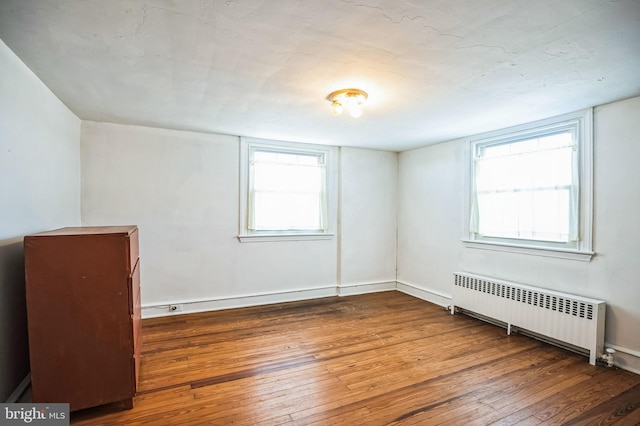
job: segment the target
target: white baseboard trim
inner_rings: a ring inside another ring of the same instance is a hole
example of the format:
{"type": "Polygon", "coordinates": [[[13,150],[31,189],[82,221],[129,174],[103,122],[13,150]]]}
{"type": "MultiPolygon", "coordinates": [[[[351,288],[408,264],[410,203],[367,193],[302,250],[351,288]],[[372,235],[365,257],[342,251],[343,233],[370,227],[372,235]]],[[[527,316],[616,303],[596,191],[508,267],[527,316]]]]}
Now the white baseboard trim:
{"type": "Polygon", "coordinates": [[[389,281],[387,282],[361,283],[347,284],[343,284],[338,287],[338,292],[340,296],[345,296],[362,294],[396,290],[396,281],[389,281]]]}
{"type": "Polygon", "coordinates": [[[142,306],[142,318],[152,318],[202,312],[263,305],[293,301],[335,296],[344,296],[397,290],[432,303],[445,307],[451,304],[451,297],[434,290],[425,289],[413,284],[393,281],[385,282],[357,283],[315,288],[294,290],[282,292],[227,297],[215,299],[189,300],[177,301],[160,304],[142,306]],[[178,311],[169,311],[170,304],[180,306],[178,311]]]}
{"type": "Polygon", "coordinates": [[[614,365],[617,367],[640,375],[640,352],[617,345],[605,342],[605,347],[614,349],[617,351],[614,355],[614,365]]]}
{"type": "Polygon", "coordinates": [[[5,402],[8,403],[17,403],[28,388],[31,383],[31,375],[29,372],[27,375],[18,386],[7,399],[5,402]]]}
{"type": "Polygon", "coordinates": [[[176,301],[160,304],[142,306],[142,318],[152,318],[185,314],[262,305],[335,296],[344,296],[396,290],[396,281],[357,283],[338,286],[330,286],[270,293],[236,296],[213,299],[191,300],[176,301]],[[169,310],[170,305],[177,305],[180,309],[173,312],[169,310]]]}
{"type": "Polygon", "coordinates": [[[397,290],[410,295],[435,304],[445,307],[450,306],[452,298],[451,296],[432,289],[427,289],[414,284],[398,281],[396,285],[397,290]]]}
{"type": "Polygon", "coordinates": [[[338,296],[338,289],[334,286],[327,286],[327,287],[293,290],[281,292],[237,296],[213,299],[179,301],[163,304],[142,306],[142,318],[152,318],[210,311],[264,305],[326,297],[338,296]],[[174,305],[179,306],[179,310],[171,312],[169,309],[169,305],[174,305]]]}

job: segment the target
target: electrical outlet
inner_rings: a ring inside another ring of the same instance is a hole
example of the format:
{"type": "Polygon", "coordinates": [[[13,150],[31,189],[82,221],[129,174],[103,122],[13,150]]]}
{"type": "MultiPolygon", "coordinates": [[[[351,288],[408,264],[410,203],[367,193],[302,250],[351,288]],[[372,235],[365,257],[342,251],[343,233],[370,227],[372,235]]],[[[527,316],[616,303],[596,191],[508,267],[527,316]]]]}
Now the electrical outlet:
{"type": "Polygon", "coordinates": [[[182,305],[180,304],[173,304],[169,305],[169,311],[172,312],[177,312],[182,311],[182,305]]]}

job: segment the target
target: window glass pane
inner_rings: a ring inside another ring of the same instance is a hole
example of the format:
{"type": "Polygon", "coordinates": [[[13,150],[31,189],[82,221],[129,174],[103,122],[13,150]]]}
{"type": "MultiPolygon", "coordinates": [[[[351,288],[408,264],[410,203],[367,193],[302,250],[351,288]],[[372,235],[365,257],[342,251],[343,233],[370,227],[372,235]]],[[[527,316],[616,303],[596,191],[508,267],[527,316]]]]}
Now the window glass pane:
{"type": "Polygon", "coordinates": [[[509,155],[546,150],[556,148],[571,146],[573,145],[573,134],[569,131],[565,132],[528,139],[520,141],[486,146],[482,148],[482,157],[497,157],[509,155]]]}
{"type": "Polygon", "coordinates": [[[324,230],[325,198],[325,183],[324,154],[313,154],[255,150],[252,155],[251,170],[252,177],[250,190],[252,223],[252,230],[272,230],[276,231],[301,230],[320,231],[324,230]]]}
{"type": "Polygon", "coordinates": [[[321,164],[321,159],[322,155],[312,154],[302,154],[267,151],[263,151],[255,150],[253,156],[253,160],[256,162],[280,164],[299,165],[305,165],[316,166],[321,164]]]}
{"type": "Polygon", "coordinates": [[[568,242],[570,233],[572,216],[571,209],[575,206],[571,198],[571,192],[574,184],[574,162],[575,148],[571,131],[558,134],[508,143],[478,146],[475,167],[475,182],[477,210],[477,232],[481,235],[490,237],[560,242],[568,242]]]}
{"type": "Polygon", "coordinates": [[[538,188],[571,185],[573,177],[572,170],[572,160],[573,152],[572,148],[560,148],[552,150],[523,154],[515,156],[482,159],[477,162],[476,175],[476,187],[478,191],[495,190],[512,190],[520,188],[538,188]]]}
{"type": "Polygon", "coordinates": [[[286,191],[301,191],[306,192],[313,191],[317,192],[321,189],[323,176],[322,169],[316,167],[289,165],[281,165],[270,163],[256,163],[254,166],[254,189],[259,190],[286,191]]]}
{"type": "Polygon", "coordinates": [[[569,236],[570,222],[569,208],[570,204],[570,195],[569,190],[544,190],[537,191],[487,193],[478,195],[478,202],[480,219],[479,233],[486,236],[505,238],[541,240],[548,241],[568,241],[569,236]]]}
{"type": "Polygon", "coordinates": [[[264,192],[256,192],[255,197],[255,216],[256,230],[319,230],[323,228],[320,219],[320,199],[318,194],[300,194],[264,192]]]}

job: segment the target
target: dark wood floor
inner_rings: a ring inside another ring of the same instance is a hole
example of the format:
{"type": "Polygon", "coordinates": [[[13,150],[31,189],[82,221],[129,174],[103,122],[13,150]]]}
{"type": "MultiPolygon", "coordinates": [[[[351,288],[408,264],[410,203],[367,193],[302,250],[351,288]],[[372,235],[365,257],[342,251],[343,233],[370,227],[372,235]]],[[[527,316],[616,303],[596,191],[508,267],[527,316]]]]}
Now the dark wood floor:
{"type": "Polygon", "coordinates": [[[398,292],[383,293],[324,299],[144,320],[140,388],[132,410],[120,411],[116,404],[73,413],[72,424],[169,425],[415,425],[599,424],[640,425],[640,376],[625,371],[589,365],[587,358],[519,335],[507,336],[504,330],[463,315],[452,316],[442,308],[398,292]]]}

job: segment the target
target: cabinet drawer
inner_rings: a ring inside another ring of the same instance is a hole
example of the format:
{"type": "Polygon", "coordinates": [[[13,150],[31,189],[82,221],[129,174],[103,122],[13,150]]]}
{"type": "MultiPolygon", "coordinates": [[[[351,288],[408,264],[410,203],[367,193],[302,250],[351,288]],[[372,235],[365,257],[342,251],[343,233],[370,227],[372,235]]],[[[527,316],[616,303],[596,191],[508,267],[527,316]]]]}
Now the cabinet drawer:
{"type": "Polygon", "coordinates": [[[139,290],[135,298],[136,302],[134,305],[134,312],[132,316],[133,335],[134,351],[135,384],[136,390],[139,376],[140,369],[141,347],[141,317],[140,296],[140,292],[139,290]]]}
{"type": "Polygon", "coordinates": [[[140,262],[138,258],[133,271],[129,279],[128,287],[129,295],[129,314],[133,315],[135,310],[136,304],[139,308],[141,302],[140,299],[140,262]]]}
{"type": "Polygon", "coordinates": [[[141,309],[139,301],[140,299],[140,293],[139,291],[135,299],[139,302],[133,306],[133,310],[132,317],[133,333],[133,337],[134,347],[138,345],[139,341],[139,337],[141,329],[141,309]]]}

